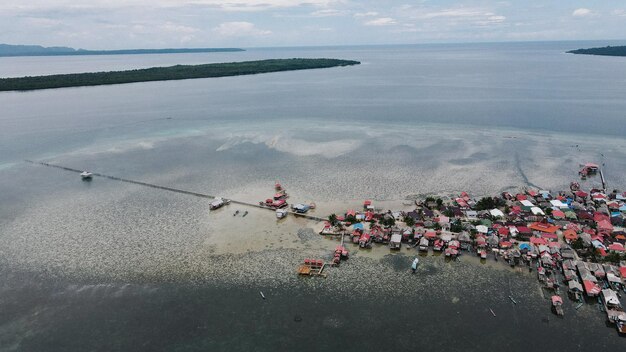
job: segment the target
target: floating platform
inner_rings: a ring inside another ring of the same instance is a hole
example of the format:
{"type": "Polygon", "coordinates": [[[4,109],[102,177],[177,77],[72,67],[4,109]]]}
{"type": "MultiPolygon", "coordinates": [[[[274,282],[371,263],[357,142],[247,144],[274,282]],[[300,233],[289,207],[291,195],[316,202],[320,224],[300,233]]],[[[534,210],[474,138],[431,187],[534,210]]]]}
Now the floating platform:
{"type": "Polygon", "coordinates": [[[323,271],[326,265],[322,260],[309,259],[305,259],[303,264],[298,267],[297,271],[298,275],[307,276],[319,276],[326,277],[326,275],[323,271]]]}

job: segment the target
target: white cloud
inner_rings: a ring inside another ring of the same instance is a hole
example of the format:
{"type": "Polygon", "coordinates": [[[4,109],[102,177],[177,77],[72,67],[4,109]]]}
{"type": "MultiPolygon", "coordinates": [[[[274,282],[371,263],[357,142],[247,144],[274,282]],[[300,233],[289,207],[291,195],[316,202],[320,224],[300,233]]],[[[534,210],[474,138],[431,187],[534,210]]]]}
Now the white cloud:
{"type": "Polygon", "coordinates": [[[622,17],[626,17],[626,10],[622,9],[615,9],[617,10],[613,10],[612,13],[614,15],[622,17]]]}
{"type": "Polygon", "coordinates": [[[410,33],[419,32],[419,29],[414,25],[416,24],[406,23],[408,24],[404,24],[398,28],[397,28],[392,32],[397,33],[410,33]]]}
{"type": "Polygon", "coordinates": [[[0,9],[17,11],[20,12],[31,10],[52,9],[94,9],[103,8],[156,7],[177,8],[189,6],[205,6],[218,8],[227,11],[259,11],[274,8],[287,8],[303,6],[328,7],[333,4],[344,2],[341,0],[149,0],[41,0],[30,0],[26,2],[22,0],[3,0],[0,4],[0,9]]]}
{"type": "Polygon", "coordinates": [[[345,15],[345,12],[334,9],[322,9],[311,13],[310,15],[314,17],[327,17],[340,16],[345,15]]]}
{"type": "Polygon", "coordinates": [[[381,17],[383,18],[379,18],[363,23],[367,26],[381,26],[392,25],[398,23],[393,18],[387,17],[381,17]]]}
{"type": "Polygon", "coordinates": [[[499,24],[505,21],[506,20],[505,16],[496,15],[493,15],[489,16],[485,19],[474,22],[478,25],[483,26],[487,26],[492,25],[499,24]]]}
{"type": "Polygon", "coordinates": [[[577,17],[583,17],[588,16],[592,14],[592,12],[590,9],[584,8],[579,8],[575,10],[574,10],[572,14],[572,16],[577,17]]]}
{"type": "Polygon", "coordinates": [[[379,13],[374,11],[369,11],[367,12],[362,12],[356,13],[355,12],[354,17],[360,18],[358,17],[374,17],[379,15],[379,13]]]}
{"type": "Polygon", "coordinates": [[[247,22],[225,22],[214,28],[214,31],[221,35],[226,37],[249,36],[263,36],[271,34],[272,32],[268,30],[262,30],[257,28],[253,23],[247,22]]]}
{"type": "Polygon", "coordinates": [[[33,17],[29,17],[25,19],[26,23],[30,26],[41,27],[53,27],[61,24],[63,23],[59,20],[47,18],[33,17]]]}
{"type": "Polygon", "coordinates": [[[470,9],[461,8],[457,9],[446,9],[437,11],[427,12],[418,12],[414,17],[422,19],[445,18],[473,18],[488,15],[492,15],[491,13],[483,11],[479,9],[470,9]]]}
{"type": "Polygon", "coordinates": [[[199,29],[193,27],[182,25],[177,24],[170,22],[166,22],[161,28],[166,31],[169,32],[188,34],[199,32],[199,29]]]}

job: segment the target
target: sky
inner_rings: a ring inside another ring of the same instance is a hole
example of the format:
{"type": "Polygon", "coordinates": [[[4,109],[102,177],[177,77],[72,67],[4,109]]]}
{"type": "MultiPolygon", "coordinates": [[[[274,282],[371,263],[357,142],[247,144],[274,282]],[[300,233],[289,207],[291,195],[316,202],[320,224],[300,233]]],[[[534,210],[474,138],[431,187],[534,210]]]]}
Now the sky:
{"type": "Polygon", "coordinates": [[[211,47],[255,47],[278,46],[400,44],[467,42],[626,39],[626,0],[577,1],[573,0],[519,0],[497,1],[471,0],[410,1],[404,0],[162,0],[0,0],[0,43],[17,44],[32,44],[92,49],[211,47]]]}

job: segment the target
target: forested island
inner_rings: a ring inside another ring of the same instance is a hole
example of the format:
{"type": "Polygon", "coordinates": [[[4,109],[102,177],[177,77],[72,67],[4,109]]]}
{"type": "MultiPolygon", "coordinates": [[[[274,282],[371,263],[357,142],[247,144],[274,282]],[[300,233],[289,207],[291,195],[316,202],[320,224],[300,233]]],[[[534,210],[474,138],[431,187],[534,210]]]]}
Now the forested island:
{"type": "Polygon", "coordinates": [[[231,52],[244,51],[244,49],[236,48],[181,48],[175,49],[171,48],[159,49],[135,49],[113,50],[94,50],[76,49],[68,47],[45,47],[37,45],[18,45],[0,44],[0,57],[29,56],[55,56],[78,55],[119,55],[142,54],[159,54],[182,53],[197,53],[220,52],[231,52]]]}
{"type": "Polygon", "coordinates": [[[591,55],[614,56],[626,56],[626,46],[606,46],[608,47],[603,47],[583,49],[571,50],[566,53],[579,54],[591,55]]]}
{"type": "Polygon", "coordinates": [[[69,87],[106,85],[141,82],[190,79],[245,75],[285,71],[325,68],[341,66],[359,65],[360,61],[321,58],[317,59],[298,58],[290,59],[273,59],[253,61],[192,65],[179,65],[167,67],[158,67],[121,71],[50,75],[44,76],[32,76],[0,79],[0,91],[18,91],[58,88],[69,87]]]}

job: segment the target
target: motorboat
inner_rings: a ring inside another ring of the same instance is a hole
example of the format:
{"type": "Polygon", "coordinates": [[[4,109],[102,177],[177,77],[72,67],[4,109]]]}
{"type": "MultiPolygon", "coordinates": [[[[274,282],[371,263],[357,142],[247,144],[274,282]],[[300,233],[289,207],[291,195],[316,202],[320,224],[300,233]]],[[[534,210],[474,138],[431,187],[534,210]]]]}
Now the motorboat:
{"type": "Polygon", "coordinates": [[[288,211],[285,209],[277,209],[276,211],[276,215],[277,219],[281,219],[286,217],[288,215],[288,211]]]}
{"type": "Polygon", "coordinates": [[[226,200],[222,198],[215,198],[215,200],[210,203],[209,206],[210,210],[215,210],[219,208],[230,203],[230,200],[226,200]]]}
{"type": "Polygon", "coordinates": [[[562,298],[558,295],[554,295],[551,297],[552,307],[554,311],[557,316],[563,316],[564,314],[563,308],[562,306],[563,302],[562,298]]]}
{"type": "Polygon", "coordinates": [[[417,266],[419,262],[419,260],[416,256],[412,263],[411,267],[414,274],[416,272],[417,266]]]}
{"type": "Polygon", "coordinates": [[[83,171],[80,175],[83,180],[88,180],[92,179],[93,174],[91,172],[87,171],[83,171]]]}

